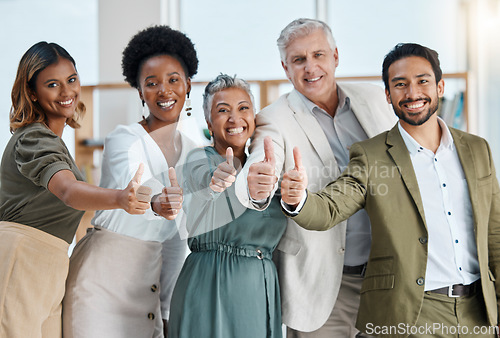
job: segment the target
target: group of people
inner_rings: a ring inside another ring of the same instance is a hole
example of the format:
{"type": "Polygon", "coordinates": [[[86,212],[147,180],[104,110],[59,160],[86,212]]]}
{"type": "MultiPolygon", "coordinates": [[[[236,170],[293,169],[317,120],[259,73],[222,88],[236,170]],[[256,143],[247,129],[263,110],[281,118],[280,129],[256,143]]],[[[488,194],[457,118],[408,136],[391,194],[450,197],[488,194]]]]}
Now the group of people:
{"type": "Polygon", "coordinates": [[[153,26],[136,33],[123,51],[122,68],[125,79],[137,92],[144,108],[141,122],[116,127],[105,139],[100,188],[86,183],[61,138],[65,125],[75,128],[86,109],[80,99],[80,84],[75,62],[65,49],[54,43],[40,42],[31,47],[22,57],[12,91],[11,138],[3,154],[0,172],[0,337],[282,337],[282,324],[286,325],[286,337],[462,337],[465,332],[472,337],[495,337],[500,290],[494,283],[500,272],[500,192],[488,144],[481,138],[447,127],[436,113],[445,87],[436,51],[417,44],[398,44],[385,56],[382,75],[386,89],[366,84],[338,84],[334,75],[340,58],[330,27],[320,20],[296,19],[283,29],[277,41],[283,68],[294,89],[257,114],[249,84],[242,79],[222,73],[206,85],[203,97],[203,110],[213,144],[202,149],[176,128],[182,112],[187,109],[192,80],[199,66],[193,42],[183,33],[165,26],[153,26]],[[67,253],[84,210],[97,210],[92,228],[76,246],[69,261],[67,253]],[[441,332],[418,329],[441,324],[441,332]]]}

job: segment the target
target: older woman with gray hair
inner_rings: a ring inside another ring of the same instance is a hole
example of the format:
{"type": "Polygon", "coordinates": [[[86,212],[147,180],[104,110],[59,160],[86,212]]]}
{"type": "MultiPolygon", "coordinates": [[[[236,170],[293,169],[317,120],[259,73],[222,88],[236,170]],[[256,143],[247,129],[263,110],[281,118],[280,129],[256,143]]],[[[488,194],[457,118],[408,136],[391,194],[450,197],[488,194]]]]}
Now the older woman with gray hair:
{"type": "Polygon", "coordinates": [[[206,86],[204,94],[204,113],[213,142],[212,146],[194,150],[189,154],[184,170],[184,187],[185,205],[188,209],[188,229],[190,236],[188,241],[191,252],[184,264],[173,293],[169,323],[169,337],[282,337],[279,287],[276,269],[271,257],[286,227],[286,221],[282,215],[278,199],[271,202],[271,206],[262,212],[247,209],[241,205],[235,195],[232,183],[246,160],[246,145],[255,128],[255,112],[253,96],[247,83],[242,79],[221,74],[206,86]]]}

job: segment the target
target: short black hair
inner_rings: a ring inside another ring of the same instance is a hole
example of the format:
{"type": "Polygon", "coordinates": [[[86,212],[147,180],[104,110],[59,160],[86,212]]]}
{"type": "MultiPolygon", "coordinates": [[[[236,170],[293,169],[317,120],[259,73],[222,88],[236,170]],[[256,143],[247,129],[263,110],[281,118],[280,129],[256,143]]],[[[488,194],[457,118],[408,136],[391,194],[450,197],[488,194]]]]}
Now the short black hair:
{"type": "Polygon", "coordinates": [[[169,55],[176,58],[181,64],[188,78],[192,78],[197,73],[198,65],[198,60],[196,51],[192,42],[184,33],[173,29],[165,25],[157,25],[145,29],[134,35],[124,50],[122,57],[122,72],[127,82],[134,88],[139,88],[138,77],[141,67],[149,58],[160,55],[169,55]]]}
{"type": "Polygon", "coordinates": [[[441,80],[442,76],[442,72],[437,52],[427,47],[414,43],[399,43],[386,55],[383,62],[382,71],[382,76],[383,80],[386,90],[389,90],[388,70],[391,64],[401,59],[412,56],[422,57],[426,59],[431,64],[435,77],[437,83],[441,80]]]}

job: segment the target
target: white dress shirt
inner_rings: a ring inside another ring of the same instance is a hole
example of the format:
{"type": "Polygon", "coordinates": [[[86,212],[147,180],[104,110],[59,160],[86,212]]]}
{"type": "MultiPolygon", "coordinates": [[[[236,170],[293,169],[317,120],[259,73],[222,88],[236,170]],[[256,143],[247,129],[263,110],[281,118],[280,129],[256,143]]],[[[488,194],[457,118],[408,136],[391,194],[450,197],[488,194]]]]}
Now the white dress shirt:
{"type": "MultiPolygon", "coordinates": [[[[341,172],[345,169],[349,161],[349,150],[352,144],[361,141],[366,140],[368,136],[361,126],[350,106],[350,100],[338,86],[338,92],[339,102],[334,118],[325,111],[309,100],[303,95],[299,93],[305,104],[308,109],[318,121],[327,138],[341,172]]],[[[365,210],[361,209],[347,220],[345,252],[344,265],[353,266],[361,265],[367,262],[371,245],[371,228],[369,218],[365,210]]]]}
{"type": "Polygon", "coordinates": [[[428,235],[428,254],[425,283],[425,290],[427,291],[457,284],[468,285],[480,278],[479,266],[474,231],[472,208],[467,184],[461,163],[450,132],[444,121],[438,118],[442,133],[441,141],[436,153],[423,147],[398,124],[399,131],[408,149],[418,184],[423,205],[428,235]]]}

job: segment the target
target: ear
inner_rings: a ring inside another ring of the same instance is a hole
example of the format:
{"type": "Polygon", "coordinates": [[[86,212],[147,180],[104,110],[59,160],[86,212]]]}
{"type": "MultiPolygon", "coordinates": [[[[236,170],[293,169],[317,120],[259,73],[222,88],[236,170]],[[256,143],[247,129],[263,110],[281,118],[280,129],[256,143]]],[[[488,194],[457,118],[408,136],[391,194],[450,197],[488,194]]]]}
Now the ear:
{"type": "Polygon", "coordinates": [[[190,93],[191,91],[191,78],[188,77],[186,81],[187,88],[186,93],[190,93]]]}
{"type": "Polygon", "coordinates": [[[287,65],[282,61],[281,60],[281,64],[285,72],[288,79],[290,79],[290,75],[289,74],[287,65]]]}
{"type": "Polygon", "coordinates": [[[210,136],[211,134],[213,138],[213,131],[211,121],[210,123],[207,119],[206,121],[208,130],[209,130],[210,136]]]}
{"type": "Polygon", "coordinates": [[[441,79],[437,84],[437,89],[438,97],[440,98],[444,96],[444,90],[445,84],[443,79],[441,79]]]}
{"type": "Polygon", "coordinates": [[[29,89],[28,91],[29,97],[32,102],[36,102],[37,101],[37,97],[35,92],[33,90],[29,89]]]}
{"type": "Polygon", "coordinates": [[[392,99],[391,101],[390,93],[388,89],[385,89],[386,99],[389,104],[392,104],[392,99]]]}
{"type": "Polygon", "coordinates": [[[139,89],[138,88],[138,93],[141,100],[141,101],[145,101],[143,95],[142,91],[139,89]]]}
{"type": "Polygon", "coordinates": [[[339,63],[338,47],[337,49],[337,46],[333,52],[333,56],[335,61],[335,67],[338,67],[339,63]]]}

